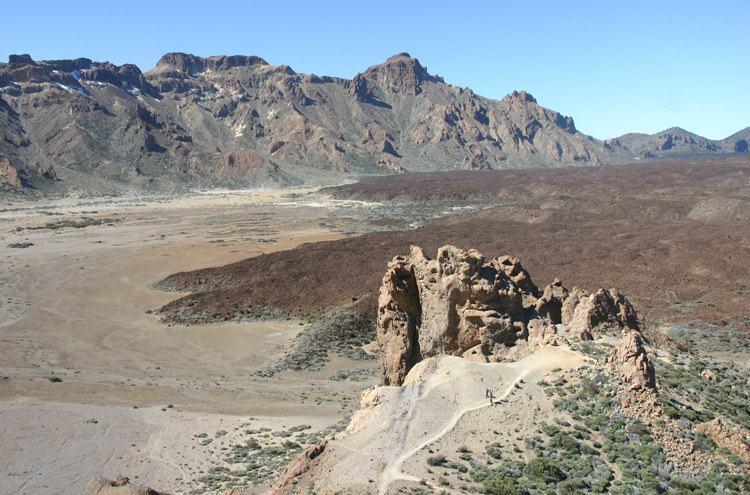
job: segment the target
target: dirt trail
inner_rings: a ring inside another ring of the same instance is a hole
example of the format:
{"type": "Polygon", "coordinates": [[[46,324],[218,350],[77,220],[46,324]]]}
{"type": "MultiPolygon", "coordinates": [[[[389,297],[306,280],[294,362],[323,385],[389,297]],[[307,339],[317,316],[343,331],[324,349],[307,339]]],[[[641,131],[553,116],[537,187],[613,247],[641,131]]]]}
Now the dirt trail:
{"type": "MultiPolygon", "coordinates": [[[[483,408],[490,407],[490,403],[485,401],[482,405],[472,406],[457,411],[451,421],[440,431],[434,436],[426,440],[405,452],[393,461],[386,469],[381,476],[379,486],[379,491],[380,495],[385,495],[391,483],[397,480],[420,481],[421,478],[401,472],[404,463],[415,454],[429,445],[442,438],[454,429],[458,422],[469,412],[478,410],[483,408]]],[[[495,398],[496,401],[502,401],[508,397],[516,386],[531,370],[525,370],[519,369],[515,380],[507,386],[503,394],[499,397],[495,398]]],[[[412,410],[438,385],[444,382],[444,380],[427,388],[419,401],[412,403],[412,410]]],[[[410,416],[404,419],[409,422],[410,416]]]]}
{"type": "MultiPolygon", "coordinates": [[[[402,387],[380,387],[366,391],[365,407],[356,414],[345,434],[331,442],[321,463],[311,475],[316,488],[330,492],[378,485],[378,495],[387,495],[416,483],[426,483],[439,491],[448,488],[437,484],[437,476],[426,463],[428,456],[445,455],[446,462],[454,460],[457,452],[469,452],[478,460],[486,457],[485,447],[496,441],[512,448],[513,437],[535,434],[539,421],[552,421],[556,411],[547,402],[545,392],[536,383],[553,369],[567,370],[589,363],[585,357],[564,347],[542,347],[535,353],[520,361],[512,363],[479,363],[453,356],[437,356],[418,363],[411,371],[402,387]],[[484,394],[488,388],[496,395],[493,408],[484,394]]],[[[511,450],[508,455],[516,457],[521,455],[511,450]]]]}

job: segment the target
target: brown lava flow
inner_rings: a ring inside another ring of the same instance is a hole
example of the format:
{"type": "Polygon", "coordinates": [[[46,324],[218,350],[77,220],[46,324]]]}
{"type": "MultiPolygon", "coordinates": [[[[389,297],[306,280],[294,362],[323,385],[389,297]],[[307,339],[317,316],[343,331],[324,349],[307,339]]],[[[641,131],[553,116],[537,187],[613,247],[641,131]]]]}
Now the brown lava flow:
{"type": "Polygon", "coordinates": [[[465,201],[470,200],[516,201],[508,205],[438,219],[417,230],[373,233],[343,240],[303,245],[291,250],[266,254],[222,267],[175,274],[166,279],[168,285],[196,290],[214,285],[218,289],[186,296],[163,307],[166,319],[190,299],[194,312],[209,311],[211,319],[223,319],[261,307],[280,308],[290,315],[305,316],[327,307],[346,306],[374,322],[378,290],[388,261],[398,254],[407,255],[411,244],[419,245],[430,255],[446,244],[475,249],[489,257],[507,254],[519,258],[540,288],[558,278],[569,288],[577,285],[587,291],[616,287],[631,300],[648,323],[676,323],[694,320],[720,325],[733,324],[747,330],[750,305],[750,157],[664,161],[617,166],[495,171],[464,171],[363,178],[361,182],[324,191],[338,198],[465,201]]]}

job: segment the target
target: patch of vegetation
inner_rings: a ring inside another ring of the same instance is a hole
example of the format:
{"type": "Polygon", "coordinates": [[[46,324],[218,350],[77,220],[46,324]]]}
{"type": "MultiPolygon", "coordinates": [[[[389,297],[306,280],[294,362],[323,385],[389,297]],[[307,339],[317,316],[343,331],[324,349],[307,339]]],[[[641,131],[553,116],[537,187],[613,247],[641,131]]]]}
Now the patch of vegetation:
{"type": "Polygon", "coordinates": [[[113,219],[109,218],[101,219],[95,219],[84,217],[79,221],[71,220],[67,219],[54,222],[48,222],[41,226],[33,227],[27,227],[28,230],[42,230],[46,229],[51,230],[55,230],[65,228],[83,228],[91,226],[99,226],[103,224],[113,224],[122,220],[119,219],[113,219]]]}
{"type": "MultiPolygon", "coordinates": [[[[366,352],[361,347],[373,341],[376,335],[371,323],[357,313],[341,309],[329,309],[298,335],[293,349],[285,356],[270,368],[256,372],[256,375],[269,377],[286,369],[319,371],[329,359],[329,353],[335,353],[340,356],[355,360],[372,360],[377,357],[366,352]]],[[[375,369],[367,369],[357,373],[349,372],[345,374],[347,379],[363,377],[375,373],[375,369]]]]}
{"type": "Polygon", "coordinates": [[[33,246],[34,244],[30,242],[25,242],[21,243],[12,243],[6,246],[9,248],[15,248],[24,249],[33,246]]]}
{"type": "MultiPolygon", "coordinates": [[[[268,428],[237,430],[231,434],[223,430],[216,433],[216,438],[222,438],[228,442],[228,446],[220,449],[224,465],[208,469],[204,475],[197,479],[200,488],[192,493],[222,492],[232,488],[257,486],[275,481],[290,461],[302,451],[345,429],[350,417],[346,416],[342,421],[319,432],[307,432],[311,425],[300,425],[284,430],[272,431],[268,428]]],[[[200,446],[207,447],[212,441],[206,433],[194,435],[200,446]]]]}

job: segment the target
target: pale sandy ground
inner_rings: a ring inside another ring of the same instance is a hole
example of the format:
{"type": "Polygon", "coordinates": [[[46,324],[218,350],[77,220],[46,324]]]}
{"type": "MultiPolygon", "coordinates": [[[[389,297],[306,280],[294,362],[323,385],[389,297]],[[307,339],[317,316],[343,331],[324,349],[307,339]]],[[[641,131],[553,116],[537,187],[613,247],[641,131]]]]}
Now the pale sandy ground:
{"type": "Polygon", "coordinates": [[[251,375],[279,359],[302,328],[300,321],[168,327],[146,313],[181,295],[151,289],[151,284],[174,272],[229,263],[265,252],[291,248],[302,243],[343,237],[318,226],[320,216],[337,205],[321,198],[301,203],[289,197],[310,191],[298,190],[217,194],[149,201],[138,198],[127,200],[65,200],[0,206],[10,211],[0,212],[0,457],[0,494],[80,494],[91,477],[125,475],[162,491],[183,492],[195,487],[194,481],[208,466],[221,462],[217,446],[202,446],[193,435],[225,430],[231,433],[220,441],[230,441],[234,428],[289,427],[308,423],[318,430],[338,422],[345,412],[340,400],[356,398],[370,382],[330,381],[330,376],[338,369],[364,365],[335,358],[321,373],[285,373],[269,379],[251,375]],[[14,230],[64,219],[78,219],[82,217],[123,219],[115,225],[56,230],[14,230]],[[299,402],[301,392],[322,396],[321,404],[299,402]],[[31,242],[35,245],[26,249],[10,249],[8,243],[31,242]],[[64,215],[41,215],[40,211],[59,212],[64,215]],[[62,382],[49,382],[51,376],[62,378],[62,382]]]}
{"type": "MultiPolygon", "coordinates": [[[[382,387],[372,390],[370,398],[371,406],[356,413],[347,431],[330,444],[314,480],[315,487],[327,492],[368,488],[382,495],[395,493],[402,486],[414,486],[422,481],[436,491],[451,490],[434,482],[437,477],[425,460],[430,456],[442,454],[449,460],[458,461],[460,447],[468,448],[473,457],[488,462],[485,447],[492,443],[500,443],[506,450],[504,458],[516,457],[527,461],[535,456],[524,445],[523,439],[537,434],[540,422],[552,423],[557,414],[537,382],[545,376],[556,375],[581,366],[594,366],[593,361],[565,347],[544,347],[519,362],[482,364],[451,356],[442,356],[421,362],[410,372],[403,387],[382,387]],[[496,399],[493,406],[485,396],[485,389],[491,389],[496,399]]],[[[445,476],[453,487],[461,486],[463,482],[439,468],[432,468],[445,476]]],[[[300,486],[295,491],[303,494],[307,487],[300,486]]]]}

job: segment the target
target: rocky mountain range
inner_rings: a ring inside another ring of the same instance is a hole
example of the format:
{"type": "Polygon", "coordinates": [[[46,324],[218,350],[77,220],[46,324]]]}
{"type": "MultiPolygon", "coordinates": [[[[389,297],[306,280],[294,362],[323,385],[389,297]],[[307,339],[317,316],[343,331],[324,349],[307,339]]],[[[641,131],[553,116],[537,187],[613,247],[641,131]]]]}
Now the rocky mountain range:
{"type": "Polygon", "coordinates": [[[748,152],[748,141],[750,141],[750,126],[722,140],[711,140],[697,135],[678,127],[673,127],[652,135],[633,133],[624,135],[616,139],[608,141],[616,146],[621,146],[640,158],[647,158],[694,154],[698,155],[714,153],[739,153],[748,152]]]}
{"type": "Polygon", "coordinates": [[[630,135],[602,142],[577,131],[573,119],[538,105],[530,93],[514,91],[498,102],[445,82],[404,52],[355,76],[352,80],[297,73],[288,66],[273,66],[256,56],[216,56],[207,58],[181,53],[168,53],[146,74],[133,64],[120,66],[83,59],[35,62],[29,55],[10,55],[8,64],[0,64],[0,176],[5,190],[58,194],[115,194],[134,189],[177,190],[187,187],[241,187],[300,183],[342,172],[383,174],[388,172],[545,167],[615,163],[672,152],[746,151],[748,128],[718,144],[674,128],[656,136],[630,135]]]}
{"type": "Polygon", "coordinates": [[[296,73],[287,66],[274,67],[258,57],[237,56],[204,58],[172,52],[161,59],[155,68],[144,74],[134,65],[117,66],[84,59],[34,62],[29,55],[11,56],[8,64],[0,64],[0,171],[7,188],[70,191],[85,189],[113,192],[134,187],[173,188],[188,185],[216,185],[245,186],[300,182],[325,170],[372,173],[456,169],[477,169],[619,162],[634,153],[654,154],[643,136],[624,137],[612,142],[599,142],[576,131],[573,119],[539,106],[530,94],[513,92],[500,101],[485,99],[468,90],[447,84],[407,54],[399,54],[349,80],[296,73]]]}

